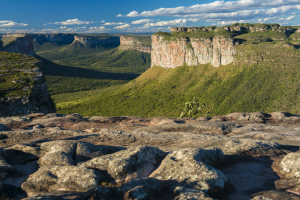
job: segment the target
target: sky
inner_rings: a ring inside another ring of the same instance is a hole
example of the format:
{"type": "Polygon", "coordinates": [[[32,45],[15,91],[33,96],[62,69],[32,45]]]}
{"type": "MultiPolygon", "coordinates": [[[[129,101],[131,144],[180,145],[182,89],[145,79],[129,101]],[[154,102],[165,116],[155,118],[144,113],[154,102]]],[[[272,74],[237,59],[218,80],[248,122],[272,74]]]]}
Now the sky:
{"type": "Polygon", "coordinates": [[[300,0],[234,0],[228,1],[200,0],[153,0],[149,1],[137,0],[55,0],[48,1],[42,0],[0,0],[0,33],[74,33],[151,33],[161,31],[169,31],[170,27],[195,26],[222,26],[237,23],[277,23],[283,25],[289,25],[300,26],[300,0]]]}

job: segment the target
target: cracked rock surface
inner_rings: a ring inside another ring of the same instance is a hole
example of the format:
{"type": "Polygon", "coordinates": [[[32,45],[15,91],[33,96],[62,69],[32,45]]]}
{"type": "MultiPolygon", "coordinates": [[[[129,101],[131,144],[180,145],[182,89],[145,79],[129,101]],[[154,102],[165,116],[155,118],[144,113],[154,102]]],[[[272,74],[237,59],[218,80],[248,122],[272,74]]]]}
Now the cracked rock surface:
{"type": "Polygon", "coordinates": [[[291,199],[300,199],[300,117],[285,112],[263,113],[236,113],[210,118],[201,117],[197,119],[187,118],[182,119],[161,117],[153,118],[145,118],[125,116],[117,117],[96,116],[88,118],[83,118],[78,114],[65,115],[54,113],[48,114],[36,113],[21,117],[12,117],[0,118],[0,199],[60,199],[107,200],[111,199],[162,200],[174,199],[178,200],[197,199],[209,200],[214,199],[226,200],[291,199]]]}

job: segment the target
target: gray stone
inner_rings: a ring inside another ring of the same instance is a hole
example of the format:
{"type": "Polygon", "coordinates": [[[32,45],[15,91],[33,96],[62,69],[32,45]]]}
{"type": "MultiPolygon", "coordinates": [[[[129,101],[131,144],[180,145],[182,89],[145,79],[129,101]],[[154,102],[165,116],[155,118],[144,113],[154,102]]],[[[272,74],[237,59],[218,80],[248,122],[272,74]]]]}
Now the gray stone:
{"type": "Polygon", "coordinates": [[[210,196],[200,190],[188,188],[186,188],[178,186],[178,187],[175,188],[174,192],[176,195],[176,196],[175,200],[213,200],[213,199],[209,197],[210,196]]]}
{"type": "Polygon", "coordinates": [[[48,153],[41,158],[39,159],[38,163],[40,166],[51,165],[74,165],[74,162],[70,154],[68,154],[64,152],[55,152],[51,153],[48,153]]]}
{"type": "Polygon", "coordinates": [[[280,165],[280,171],[288,177],[291,178],[297,178],[300,182],[300,152],[296,152],[294,153],[290,153],[288,154],[281,160],[280,165]]]}
{"type": "Polygon", "coordinates": [[[184,150],[175,151],[169,154],[162,162],[158,169],[157,169],[148,177],[154,177],[160,180],[174,180],[179,182],[183,186],[189,188],[193,188],[201,190],[205,192],[218,192],[222,191],[227,183],[227,178],[221,171],[214,168],[205,163],[212,163],[215,165],[222,161],[222,153],[219,149],[215,149],[216,153],[209,149],[209,152],[205,152],[205,150],[199,149],[182,149],[184,150]],[[217,160],[221,157],[220,161],[217,160]]]}
{"type": "Polygon", "coordinates": [[[23,183],[21,187],[26,192],[28,196],[42,195],[44,193],[55,191],[65,191],[84,192],[88,191],[88,190],[98,186],[101,180],[102,175],[93,170],[81,167],[71,166],[48,165],[42,167],[36,172],[29,177],[26,182],[23,183]]]}
{"type": "Polygon", "coordinates": [[[82,167],[95,168],[107,171],[117,182],[128,181],[139,178],[147,177],[160,163],[165,156],[164,152],[154,147],[142,146],[132,147],[128,149],[117,152],[113,154],[98,157],[90,160],[80,165],[82,167]]]}

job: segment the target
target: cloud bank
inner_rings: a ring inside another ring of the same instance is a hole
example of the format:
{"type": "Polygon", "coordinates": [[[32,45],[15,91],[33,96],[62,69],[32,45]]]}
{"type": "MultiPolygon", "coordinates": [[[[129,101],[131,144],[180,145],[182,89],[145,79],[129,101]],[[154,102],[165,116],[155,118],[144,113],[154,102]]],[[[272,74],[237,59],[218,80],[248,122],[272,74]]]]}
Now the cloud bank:
{"type": "Polygon", "coordinates": [[[30,24],[21,23],[17,23],[13,21],[7,20],[2,20],[4,21],[0,21],[0,27],[22,27],[27,26],[30,24]]]}
{"type": "Polygon", "coordinates": [[[65,21],[60,22],[48,23],[43,25],[47,25],[50,24],[63,25],[78,25],[91,24],[96,22],[92,21],[84,21],[78,20],[78,18],[74,19],[69,19],[65,21]]]}

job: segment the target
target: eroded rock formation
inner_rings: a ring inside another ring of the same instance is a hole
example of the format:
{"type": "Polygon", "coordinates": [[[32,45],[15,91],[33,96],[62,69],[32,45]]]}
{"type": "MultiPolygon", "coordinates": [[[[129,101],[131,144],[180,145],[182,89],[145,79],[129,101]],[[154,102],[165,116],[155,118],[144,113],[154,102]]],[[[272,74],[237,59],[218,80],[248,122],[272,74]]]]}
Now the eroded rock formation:
{"type": "Polygon", "coordinates": [[[30,56],[34,56],[36,55],[34,49],[33,40],[31,35],[23,34],[7,34],[9,35],[5,35],[2,37],[2,41],[7,41],[7,42],[1,49],[1,45],[0,44],[1,51],[5,51],[14,53],[18,53],[25,54],[30,56]]]}
{"type": "Polygon", "coordinates": [[[119,37],[110,37],[106,39],[100,39],[95,37],[82,35],[75,35],[74,38],[74,42],[78,42],[82,44],[98,44],[107,45],[112,44],[119,43],[119,37]]]}
{"type": "Polygon", "coordinates": [[[151,53],[151,47],[145,46],[143,45],[141,41],[137,40],[139,39],[135,37],[124,36],[120,36],[120,44],[119,49],[122,50],[137,50],[142,52],[151,53]]]}
{"type": "Polygon", "coordinates": [[[182,38],[171,40],[166,40],[163,36],[157,35],[152,35],[151,66],[160,66],[166,68],[174,68],[185,64],[189,66],[201,64],[210,64],[216,67],[229,64],[234,61],[235,48],[233,43],[233,39],[229,38],[215,36],[212,40],[208,39],[190,38],[182,38]]]}
{"type": "Polygon", "coordinates": [[[79,114],[64,115],[54,113],[50,114],[36,113],[20,117],[12,117],[0,118],[1,130],[0,137],[0,197],[15,199],[79,199],[83,200],[98,199],[108,200],[113,199],[120,200],[145,199],[168,200],[175,200],[197,199],[201,200],[224,199],[250,199],[255,200],[264,199],[273,200],[300,199],[299,186],[299,146],[300,137],[299,132],[300,116],[295,116],[285,112],[265,113],[233,113],[228,115],[209,118],[203,117],[196,119],[185,118],[181,119],[165,118],[113,117],[105,117],[97,116],[83,119],[79,114]]]}

